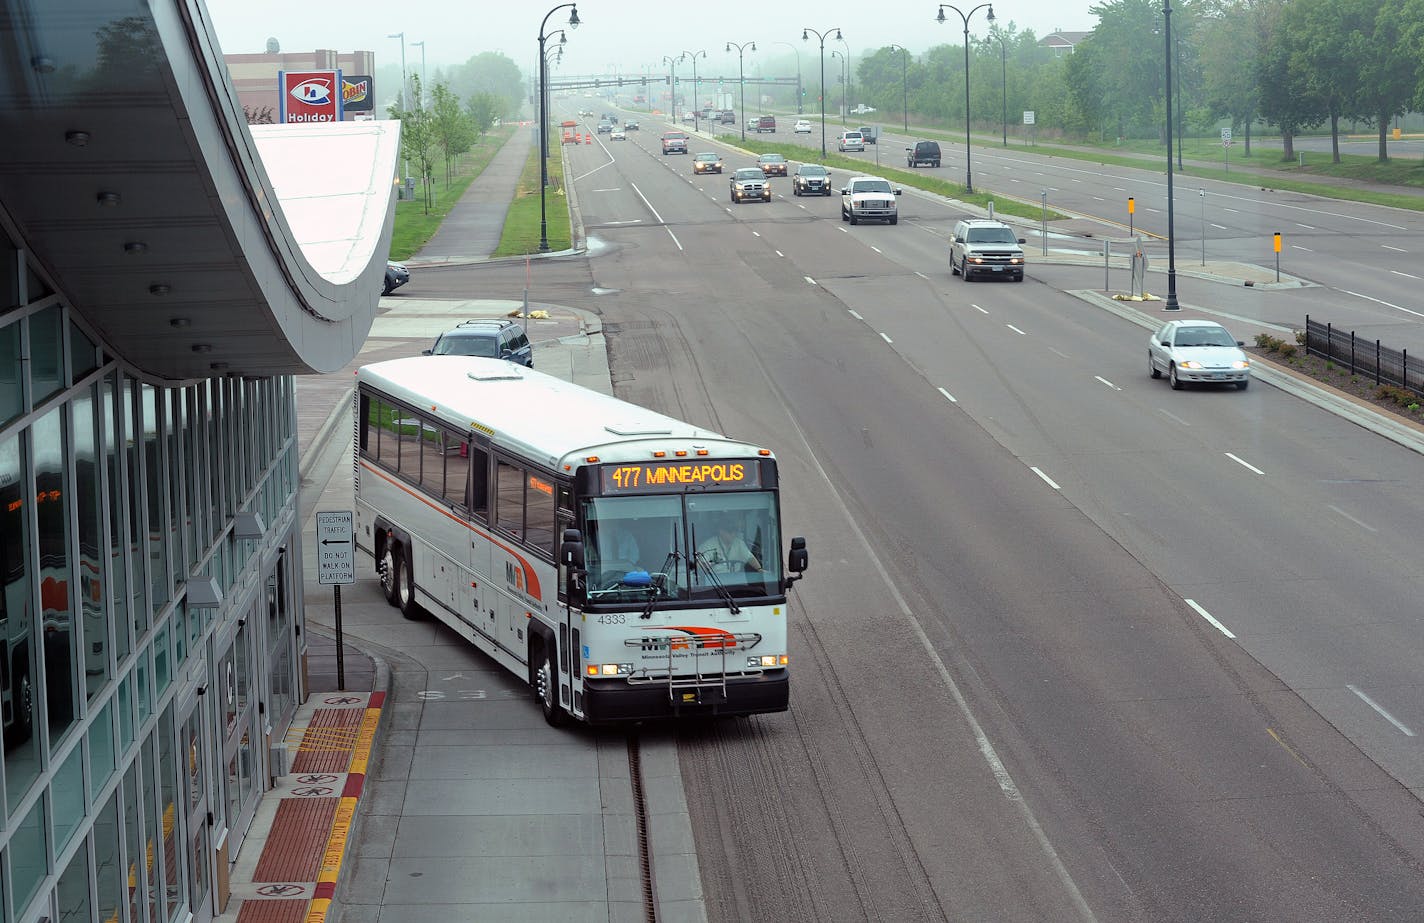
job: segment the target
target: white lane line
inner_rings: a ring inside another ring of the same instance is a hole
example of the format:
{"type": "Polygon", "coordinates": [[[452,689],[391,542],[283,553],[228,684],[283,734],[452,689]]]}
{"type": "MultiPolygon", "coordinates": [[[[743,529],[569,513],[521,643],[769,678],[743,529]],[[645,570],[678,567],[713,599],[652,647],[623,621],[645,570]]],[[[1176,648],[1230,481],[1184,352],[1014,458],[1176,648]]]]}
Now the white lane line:
{"type": "Polygon", "coordinates": [[[1340,290],[1347,294],[1367,300],[1419,317],[1424,317],[1424,313],[1419,312],[1390,303],[1374,297],[1348,290],[1340,290]]]}
{"type": "Polygon", "coordinates": [[[950,403],[957,403],[956,398],[944,388],[940,387],[938,390],[950,403]]]}
{"type": "Polygon", "coordinates": [[[607,227],[610,226],[622,226],[640,223],[642,219],[630,219],[628,220],[612,221],[604,222],[603,226],[607,227]]]}
{"type": "Polygon", "coordinates": [[[1327,508],[1335,512],[1342,517],[1368,531],[1374,533],[1379,530],[1358,519],[1347,513],[1343,510],[1333,505],[1327,504],[1327,508]]]}
{"type": "Polygon", "coordinates": [[[1153,208],[1146,208],[1145,210],[1150,213],[1160,213],[1160,210],[1153,208]]]}
{"type": "Polygon", "coordinates": [[[1020,335],[1027,335],[1024,331],[1011,324],[1005,324],[1008,329],[1012,330],[1020,335]]]}
{"type": "Polygon", "coordinates": [[[1306,229],[1312,230],[1316,229],[1315,227],[1297,222],[1297,226],[1301,228],[1306,229]]]}
{"type": "Polygon", "coordinates": [[[1233,213],[1238,213],[1238,209],[1223,207],[1222,210],[1226,212],[1233,213]]]}
{"type": "Polygon", "coordinates": [[[877,253],[882,253],[882,252],[879,248],[872,245],[870,249],[877,253]]]}
{"type": "Polygon", "coordinates": [[[1167,410],[1159,408],[1159,412],[1170,418],[1183,426],[1190,426],[1191,424],[1167,410]]]}
{"type": "Polygon", "coordinates": [[[1214,223],[1211,223],[1211,227],[1217,229],[1223,230],[1227,230],[1226,226],[1214,223]]]}
{"type": "Polygon", "coordinates": [[[1248,463],[1230,452],[1226,452],[1225,455],[1229,458],[1251,471],[1260,475],[1264,475],[1264,472],[1248,463]]]}
{"type": "Polygon", "coordinates": [[[1390,270],[1391,273],[1397,275],[1413,279],[1419,279],[1419,276],[1404,272],[1395,270],[1390,270]]]}
{"type": "Polygon", "coordinates": [[[972,307],[977,310],[986,315],[990,313],[985,309],[976,304],[971,304],[971,308],[972,307]]]}
{"type": "Polygon", "coordinates": [[[808,284],[815,285],[816,283],[814,279],[808,276],[803,276],[804,279],[808,284]]]}
{"type": "Polygon", "coordinates": [[[680,251],[684,251],[684,249],[680,242],[676,237],[671,228],[665,228],[666,229],[673,241],[677,246],[680,251]]]}
{"type": "Polygon", "coordinates": [[[1106,201],[1103,197],[1095,196],[1091,197],[1096,201],[1106,201]]]}
{"type": "Polygon", "coordinates": [[[918,276],[923,279],[928,280],[929,276],[916,270],[914,274],[918,276]]]}
{"type": "Polygon", "coordinates": [[[805,209],[807,209],[805,205],[800,203],[796,203],[798,208],[805,209]]]}
{"type": "Polygon", "coordinates": [[[1408,250],[1401,248],[1389,245],[1381,245],[1383,248],[1392,250],[1398,252],[1405,253],[1409,252],[1408,250]]]}
{"type": "Polygon", "coordinates": [[[1071,359],[1071,357],[1055,348],[1051,347],[1047,348],[1052,352],[1064,359],[1071,359]]]}
{"type": "Polygon", "coordinates": [[[1113,187],[1115,191],[1126,191],[1124,187],[1113,187]]]}
{"type": "Polygon", "coordinates": [[[893,344],[893,340],[889,336],[882,332],[878,333],[882,339],[889,344],[893,344]]]}
{"type": "Polygon", "coordinates": [[[761,235],[757,232],[753,230],[752,232],[753,236],[758,237],[758,239],[761,235]]]}
{"type": "Polygon", "coordinates": [[[1123,390],[1118,387],[1108,380],[1100,376],[1095,376],[1095,379],[1099,381],[1105,385],[1113,389],[1118,391],[1123,390]]]}
{"type": "Polygon", "coordinates": [[[774,251],[778,257],[784,257],[784,255],[782,251],[776,250],[774,251]]]}
{"type": "Polygon", "coordinates": [[[1309,248],[1302,247],[1298,245],[1292,245],[1292,248],[1298,250],[1306,252],[1315,252],[1309,248]]]}
{"type": "Polygon", "coordinates": [[[856,311],[852,309],[848,309],[848,313],[858,321],[862,321],[864,320],[863,316],[856,311]]]}
{"type": "Polygon", "coordinates": [[[1236,639],[1235,635],[1201,606],[1191,599],[1183,600],[1193,609],[1207,621],[1230,639],[1236,639]]]}
{"type": "Polygon", "coordinates": [[[844,227],[840,227],[839,230],[844,233],[849,233],[848,229],[844,227]]]}
{"type": "Polygon", "coordinates": [[[1358,697],[1404,734],[1410,737],[1416,736],[1414,732],[1395,718],[1371,698],[1352,684],[1347,684],[1346,688],[1358,697]]]}
{"type": "Polygon", "coordinates": [[[1034,472],[1038,476],[1052,488],[1056,490],[1061,490],[1061,487],[1056,483],[1046,474],[1036,466],[1030,466],[1030,470],[1034,472]]]}
{"type": "Polygon", "coordinates": [[[591,191],[594,193],[598,193],[617,192],[622,191],[620,187],[611,187],[609,188],[605,188],[595,189],[591,191]]]}

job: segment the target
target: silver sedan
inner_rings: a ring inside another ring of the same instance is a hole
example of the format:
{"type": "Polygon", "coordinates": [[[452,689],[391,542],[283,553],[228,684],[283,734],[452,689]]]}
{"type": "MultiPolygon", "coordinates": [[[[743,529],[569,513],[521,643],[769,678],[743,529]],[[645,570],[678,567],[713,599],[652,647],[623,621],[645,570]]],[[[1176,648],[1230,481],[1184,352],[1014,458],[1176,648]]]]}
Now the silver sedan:
{"type": "Polygon", "coordinates": [[[1148,343],[1149,370],[1152,378],[1157,379],[1166,373],[1173,389],[1180,390],[1189,382],[1233,383],[1237,389],[1244,390],[1249,386],[1250,362],[1242,347],[1244,342],[1236,340],[1221,324],[1203,320],[1170,321],[1152,335],[1148,343]]]}

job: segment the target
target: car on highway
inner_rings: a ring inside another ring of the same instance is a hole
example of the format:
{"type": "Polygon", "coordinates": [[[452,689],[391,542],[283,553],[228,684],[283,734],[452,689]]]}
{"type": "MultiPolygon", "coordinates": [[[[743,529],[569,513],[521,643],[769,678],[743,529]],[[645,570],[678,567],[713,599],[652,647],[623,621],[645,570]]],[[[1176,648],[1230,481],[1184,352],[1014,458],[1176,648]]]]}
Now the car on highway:
{"type": "Polygon", "coordinates": [[[838,137],[837,142],[838,150],[842,152],[852,151],[853,152],[863,152],[865,149],[865,142],[863,136],[857,131],[844,131],[838,137]]]}
{"type": "Polygon", "coordinates": [[[410,276],[409,270],[403,263],[388,261],[382,289],[382,295],[389,295],[395,289],[409,282],[410,276]]]}
{"type": "Polygon", "coordinates": [[[857,130],[860,132],[865,143],[870,144],[878,144],[879,130],[879,126],[859,126],[857,130]]]}
{"type": "Polygon", "coordinates": [[[922,165],[939,168],[941,160],[941,150],[937,141],[923,140],[915,143],[913,147],[906,147],[907,159],[907,167],[914,168],[922,165]]]}
{"type": "Polygon", "coordinates": [[[756,130],[760,133],[775,133],[777,129],[776,118],[771,115],[762,115],[757,120],[756,130]]]}
{"type": "Polygon", "coordinates": [[[830,174],[826,168],[819,164],[802,163],[798,165],[792,177],[793,194],[797,196],[808,195],[830,196],[832,190],[830,174]]]}
{"type": "Polygon", "coordinates": [[[719,124],[736,124],[736,115],[734,110],[730,109],[720,110],[718,118],[719,124]]]}
{"type": "Polygon", "coordinates": [[[1155,380],[1166,374],[1173,389],[1180,390],[1188,383],[1230,383],[1240,390],[1246,390],[1250,380],[1250,361],[1243,349],[1244,343],[1236,339],[1220,324],[1214,321],[1185,319],[1168,322],[1151,336],[1148,342],[1149,373],[1155,380]]]}
{"type": "Polygon", "coordinates": [[[686,123],[693,123],[696,119],[696,113],[689,109],[682,114],[681,120],[686,123]]]}
{"type": "Polygon", "coordinates": [[[768,202],[772,199],[770,185],[761,169],[757,167],[738,168],[730,178],[730,195],[732,203],[739,203],[751,199],[758,199],[768,202]]]}
{"type": "Polygon", "coordinates": [[[624,131],[631,131],[640,130],[639,123],[635,120],[629,120],[624,123],[624,131]]]}
{"type": "Polygon", "coordinates": [[[626,134],[624,129],[620,127],[614,127],[609,133],[609,141],[626,141],[626,134]]]}
{"type": "Polygon", "coordinates": [[[612,132],[613,127],[613,123],[607,120],[601,120],[597,126],[596,131],[600,134],[612,132]]]}
{"type": "Polygon", "coordinates": [[[712,152],[705,152],[694,155],[693,168],[694,174],[715,173],[719,174],[723,172],[723,161],[719,154],[712,152]]]}
{"type": "Polygon", "coordinates": [[[1025,243],[1010,226],[999,220],[984,218],[964,218],[957,221],[950,237],[950,253],[951,273],[960,275],[963,281],[985,276],[1007,278],[1021,282],[1024,276],[1025,255],[1021,245],[1025,243]]]}
{"type": "Polygon", "coordinates": [[[860,221],[875,220],[894,225],[898,223],[898,209],[896,199],[903,192],[884,178],[871,176],[857,176],[849,179],[841,190],[841,220],[856,226],[860,221]]]}
{"type": "Polygon", "coordinates": [[[787,161],[783,155],[775,153],[767,153],[758,156],[758,166],[766,176],[778,175],[787,176],[787,161]]]}
{"type": "Polygon", "coordinates": [[[665,155],[676,153],[683,154],[688,154],[688,137],[685,132],[672,131],[663,134],[661,138],[661,152],[665,155]]]}
{"type": "Polygon", "coordinates": [[[805,119],[798,119],[794,126],[794,133],[811,133],[812,129],[810,121],[805,119]]]}
{"type": "Polygon", "coordinates": [[[499,318],[482,318],[465,321],[439,336],[431,348],[422,351],[423,355],[440,356],[444,355],[501,358],[530,368],[534,367],[533,350],[524,327],[516,321],[499,318]]]}
{"type": "Polygon", "coordinates": [[[849,111],[853,114],[861,114],[861,115],[873,113],[877,110],[873,107],[867,106],[864,104],[860,104],[849,111]]]}

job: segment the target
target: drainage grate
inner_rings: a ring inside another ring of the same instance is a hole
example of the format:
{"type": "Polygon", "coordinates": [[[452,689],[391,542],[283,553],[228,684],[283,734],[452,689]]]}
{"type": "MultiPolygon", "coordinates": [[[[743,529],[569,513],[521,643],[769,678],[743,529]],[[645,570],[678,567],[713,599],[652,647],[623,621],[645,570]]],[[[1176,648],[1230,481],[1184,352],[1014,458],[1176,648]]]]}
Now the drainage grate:
{"type": "Polygon", "coordinates": [[[638,736],[635,731],[626,737],[635,817],[639,865],[644,907],[644,919],[649,923],[657,923],[659,917],[653,866],[653,861],[648,832],[648,812],[641,768],[640,744],[638,736]]]}

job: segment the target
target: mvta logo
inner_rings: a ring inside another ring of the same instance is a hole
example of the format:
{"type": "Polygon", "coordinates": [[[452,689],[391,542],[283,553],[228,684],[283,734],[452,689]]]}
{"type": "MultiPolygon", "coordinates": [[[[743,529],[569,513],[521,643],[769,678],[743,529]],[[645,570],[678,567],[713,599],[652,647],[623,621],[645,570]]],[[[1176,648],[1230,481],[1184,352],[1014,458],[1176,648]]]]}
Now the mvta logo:
{"type": "Polygon", "coordinates": [[[525,591],[522,569],[511,562],[506,561],[506,582],[520,593],[524,593],[525,591]]]}

